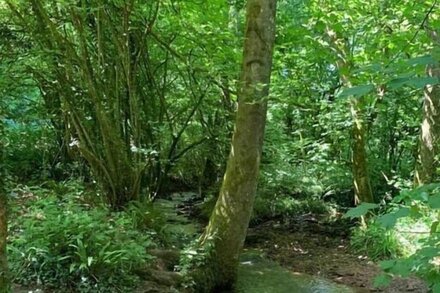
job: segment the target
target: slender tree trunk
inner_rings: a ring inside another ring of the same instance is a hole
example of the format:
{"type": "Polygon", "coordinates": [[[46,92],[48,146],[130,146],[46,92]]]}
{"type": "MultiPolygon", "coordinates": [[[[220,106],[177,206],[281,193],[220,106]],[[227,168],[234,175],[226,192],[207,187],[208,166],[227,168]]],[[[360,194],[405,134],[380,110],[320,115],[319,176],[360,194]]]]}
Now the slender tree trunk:
{"type": "Polygon", "coordinates": [[[8,230],[7,223],[7,205],[6,207],[7,202],[5,193],[2,191],[0,191],[0,292],[8,292],[8,268],[6,251],[7,231],[8,230]]]}
{"type": "MultiPolygon", "coordinates": [[[[355,205],[364,202],[374,203],[374,201],[368,169],[368,165],[367,154],[365,146],[365,125],[357,98],[352,97],[350,100],[350,110],[353,124],[352,129],[352,167],[354,191],[354,201],[355,205]]],[[[346,75],[342,75],[341,79],[345,87],[352,87],[352,84],[346,75]]],[[[337,63],[339,68],[347,70],[348,66],[345,62],[341,61],[337,63]]]]}
{"type": "Polygon", "coordinates": [[[360,116],[360,110],[358,105],[358,101],[354,98],[352,98],[350,107],[353,120],[353,126],[352,133],[353,137],[352,148],[352,167],[355,196],[354,200],[356,205],[362,202],[374,202],[374,200],[368,172],[368,166],[367,155],[365,147],[365,129],[363,121],[360,116]]]}
{"type": "MultiPolygon", "coordinates": [[[[424,92],[423,119],[420,132],[419,145],[419,150],[414,181],[416,186],[434,182],[436,178],[436,172],[439,165],[439,158],[438,158],[440,147],[439,143],[440,135],[440,86],[438,85],[426,85],[424,92]]],[[[432,64],[427,66],[427,75],[430,77],[435,77],[440,78],[440,65],[438,64],[432,64]]],[[[440,37],[437,32],[428,29],[428,34],[436,45],[440,45],[440,37]]]]}
{"type": "Polygon", "coordinates": [[[8,226],[7,225],[7,199],[6,194],[4,188],[4,155],[4,144],[2,139],[4,136],[3,119],[0,112],[0,293],[9,292],[9,286],[8,269],[6,249],[7,237],[8,226]]]}
{"type": "MultiPolygon", "coordinates": [[[[374,202],[374,199],[369,176],[367,154],[365,146],[365,123],[362,116],[362,111],[357,98],[351,96],[350,101],[350,110],[353,124],[352,133],[352,167],[354,191],[354,201],[356,205],[362,202],[374,202]]],[[[332,31],[328,29],[328,35],[332,45],[335,50],[341,56],[337,62],[337,66],[340,72],[349,72],[351,67],[347,60],[349,59],[348,43],[340,42],[337,35],[332,31]]],[[[340,78],[344,86],[349,88],[352,87],[351,81],[347,74],[343,73],[340,78]]]]}
{"type": "Polygon", "coordinates": [[[227,288],[232,286],[235,281],[239,255],[243,246],[253,206],[256,191],[266,118],[267,104],[272,63],[273,48],[275,37],[275,26],[276,0],[247,0],[246,23],[241,82],[235,128],[232,140],[232,147],[219,197],[205,232],[201,239],[201,245],[213,244],[213,248],[205,268],[202,268],[204,278],[212,278],[211,283],[206,285],[206,280],[196,280],[194,281],[204,283],[202,290],[209,293],[212,288],[227,288]]]}

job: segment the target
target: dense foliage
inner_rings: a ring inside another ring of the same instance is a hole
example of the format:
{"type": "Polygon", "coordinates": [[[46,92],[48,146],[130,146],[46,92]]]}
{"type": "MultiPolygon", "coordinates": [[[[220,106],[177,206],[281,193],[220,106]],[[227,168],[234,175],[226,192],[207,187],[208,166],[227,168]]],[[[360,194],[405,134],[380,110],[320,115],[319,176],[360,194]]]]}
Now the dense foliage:
{"type": "Polygon", "coordinates": [[[138,218],[132,217],[128,214],[112,214],[104,209],[84,203],[80,196],[84,193],[76,184],[68,183],[51,189],[36,187],[29,187],[23,186],[12,191],[20,199],[11,203],[13,214],[17,219],[10,228],[13,233],[9,249],[10,253],[11,270],[15,275],[16,281],[25,284],[41,284],[46,287],[59,288],[66,286],[76,290],[85,291],[104,292],[112,288],[117,288],[122,291],[124,287],[134,287],[137,283],[136,271],[148,265],[154,257],[147,253],[147,249],[155,248],[157,239],[155,230],[136,229],[138,218]]]}
{"type": "MultiPolygon", "coordinates": [[[[132,290],[141,278],[139,272],[154,262],[148,250],[156,247],[180,249],[193,240],[196,230],[179,230],[182,219],[155,207],[169,201],[172,208],[190,205],[192,214],[205,224],[214,208],[225,168],[241,84],[239,74],[245,23],[245,0],[186,1],[90,0],[75,1],[23,0],[0,0],[0,198],[4,192],[10,202],[9,266],[14,283],[59,288],[64,287],[79,291],[132,290]],[[183,203],[170,196],[177,191],[192,191],[194,196],[183,203]]],[[[283,223],[295,222],[300,214],[323,214],[334,220],[345,214],[351,221],[351,249],[381,263],[384,273],[377,281],[383,286],[394,275],[408,276],[414,274],[424,279],[435,292],[440,292],[440,275],[438,239],[440,198],[439,192],[440,30],[439,1],[359,1],[278,0],[277,29],[260,177],[251,226],[275,219],[283,223]]]]}

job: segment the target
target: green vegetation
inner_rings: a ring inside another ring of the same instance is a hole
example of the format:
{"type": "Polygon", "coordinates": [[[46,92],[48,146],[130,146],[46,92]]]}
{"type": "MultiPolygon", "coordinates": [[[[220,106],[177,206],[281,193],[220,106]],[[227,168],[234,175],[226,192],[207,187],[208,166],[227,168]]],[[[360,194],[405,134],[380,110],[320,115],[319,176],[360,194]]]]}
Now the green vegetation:
{"type": "Polygon", "coordinates": [[[358,252],[366,255],[370,258],[374,260],[386,259],[391,258],[396,258],[402,256],[403,254],[402,250],[403,248],[399,242],[398,242],[396,233],[391,230],[387,230],[379,224],[373,222],[369,224],[367,228],[358,228],[353,232],[351,240],[351,246],[358,252]]]}
{"type": "MultiPolygon", "coordinates": [[[[440,292],[440,130],[440,1],[402,1],[236,0],[185,1],[89,0],[0,0],[0,293],[21,288],[81,292],[129,292],[148,289],[164,292],[231,290],[239,276],[238,284],[253,282],[255,274],[238,263],[242,248],[273,248],[265,257],[279,261],[281,265],[263,261],[261,269],[280,270],[281,279],[267,277],[280,285],[292,267],[280,253],[285,250],[314,260],[299,272],[317,273],[324,259],[315,259],[305,244],[329,239],[326,249],[354,257],[352,262],[373,261],[383,270],[374,283],[378,286],[392,286],[394,276],[421,278],[433,292],[440,292]],[[293,238],[273,237],[275,228],[293,238]]],[[[339,275],[340,257],[336,255],[325,261],[334,263],[332,278],[339,275]]],[[[354,287],[358,284],[341,277],[337,280],[354,287]]],[[[296,288],[288,279],[285,288],[296,288]]]]}
{"type": "MultiPolygon", "coordinates": [[[[438,287],[438,268],[437,261],[440,251],[436,244],[438,240],[438,213],[440,193],[439,195],[440,186],[436,183],[419,186],[415,189],[403,191],[393,199],[394,207],[375,217],[375,222],[367,227],[360,228],[354,234],[352,240],[353,247],[363,253],[367,254],[374,259],[389,259],[380,263],[386,274],[378,277],[377,285],[387,285],[391,279],[391,274],[407,277],[413,273],[417,274],[427,281],[437,293],[438,287]]],[[[360,206],[346,214],[348,216],[361,216],[367,214],[376,205],[360,206]]]]}
{"type": "Polygon", "coordinates": [[[158,242],[157,235],[153,229],[137,229],[140,218],[133,217],[128,213],[112,213],[104,208],[92,207],[88,204],[81,202],[81,192],[76,185],[71,186],[67,184],[60,187],[70,189],[68,193],[62,194],[58,193],[56,189],[52,190],[39,187],[26,187],[12,191],[18,196],[27,196],[26,202],[12,201],[11,206],[13,212],[12,217],[17,219],[10,227],[11,234],[9,249],[9,257],[11,265],[11,271],[16,282],[27,285],[32,284],[40,284],[48,288],[60,288],[64,286],[75,290],[104,292],[112,288],[124,291],[137,284],[138,277],[135,272],[151,263],[153,257],[147,253],[147,249],[154,248],[158,242]]]}

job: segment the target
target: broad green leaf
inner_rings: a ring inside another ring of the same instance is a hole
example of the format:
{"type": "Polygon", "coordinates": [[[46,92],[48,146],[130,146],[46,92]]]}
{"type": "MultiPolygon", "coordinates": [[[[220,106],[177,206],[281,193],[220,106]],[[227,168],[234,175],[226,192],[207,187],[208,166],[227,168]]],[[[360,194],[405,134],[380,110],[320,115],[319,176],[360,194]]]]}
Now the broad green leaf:
{"type": "Polygon", "coordinates": [[[357,86],[349,88],[344,89],[343,91],[339,93],[338,97],[342,98],[347,97],[351,97],[349,96],[356,97],[360,97],[365,95],[369,93],[375,89],[374,85],[370,85],[372,84],[368,85],[365,85],[357,86]]]}
{"type": "Polygon", "coordinates": [[[431,196],[428,198],[428,204],[431,208],[436,209],[440,209],[440,194],[436,194],[431,196]]]}
{"type": "Polygon", "coordinates": [[[386,271],[390,269],[395,266],[396,262],[395,260],[384,260],[386,261],[381,261],[380,263],[380,267],[384,270],[386,271]]]}
{"type": "Polygon", "coordinates": [[[358,206],[349,210],[343,217],[344,218],[355,218],[360,217],[366,215],[369,211],[378,207],[378,204],[368,203],[363,203],[358,206]]]}
{"type": "Polygon", "coordinates": [[[388,229],[394,227],[398,219],[403,217],[407,217],[410,213],[411,212],[410,208],[405,207],[400,209],[395,212],[393,212],[383,215],[378,219],[379,223],[384,227],[388,229]]]}
{"type": "Polygon", "coordinates": [[[404,277],[408,277],[411,273],[411,263],[410,265],[407,261],[403,260],[404,261],[397,261],[395,265],[392,269],[392,273],[400,276],[406,278],[404,277]]]}
{"type": "Polygon", "coordinates": [[[434,56],[431,55],[426,55],[424,56],[420,56],[409,59],[407,62],[410,65],[425,65],[434,64],[438,62],[432,57],[434,56]]]}
{"type": "Polygon", "coordinates": [[[401,78],[398,78],[394,79],[387,83],[389,88],[394,90],[406,86],[414,88],[422,88],[429,84],[433,85],[434,84],[438,84],[440,80],[436,77],[405,77],[401,78]]]}
{"type": "Polygon", "coordinates": [[[418,251],[418,254],[426,258],[431,259],[440,255],[440,251],[438,248],[434,247],[424,247],[418,251]]]}
{"type": "Polygon", "coordinates": [[[416,88],[422,88],[426,86],[427,85],[432,85],[439,84],[439,78],[435,77],[420,77],[416,78],[412,78],[407,85],[416,88]]]}
{"type": "Polygon", "coordinates": [[[376,287],[385,287],[389,285],[392,280],[392,277],[390,275],[386,274],[381,274],[375,278],[374,281],[373,286],[376,287]]]}

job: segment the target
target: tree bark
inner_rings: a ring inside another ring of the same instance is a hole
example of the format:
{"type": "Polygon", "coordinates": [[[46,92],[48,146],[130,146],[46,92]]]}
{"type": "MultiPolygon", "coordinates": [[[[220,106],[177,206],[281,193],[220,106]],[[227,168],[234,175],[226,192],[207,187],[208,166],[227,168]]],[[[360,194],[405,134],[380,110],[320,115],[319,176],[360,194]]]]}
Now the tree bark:
{"type": "Polygon", "coordinates": [[[194,280],[205,285],[200,291],[209,292],[215,288],[230,288],[235,282],[239,256],[244,243],[256,192],[266,119],[267,105],[272,64],[273,47],[275,38],[275,28],[276,0],[249,0],[247,4],[245,37],[240,89],[235,128],[232,140],[232,147],[229,157],[226,171],[218,199],[205,232],[200,241],[200,245],[210,244],[213,248],[205,268],[202,268],[204,278],[213,278],[209,284],[204,280],[194,280]]]}
{"type": "Polygon", "coordinates": [[[353,137],[352,148],[352,164],[353,180],[355,196],[354,200],[356,205],[363,202],[373,203],[374,199],[369,176],[368,169],[367,153],[365,147],[365,138],[364,123],[360,116],[360,110],[358,105],[358,101],[354,98],[352,98],[350,107],[353,120],[353,126],[352,133],[353,137]]]}
{"type": "MultiPolygon", "coordinates": [[[[357,98],[351,97],[350,100],[350,110],[352,118],[352,168],[354,192],[354,201],[355,205],[365,202],[373,203],[374,199],[369,176],[367,154],[365,147],[365,131],[364,122],[362,118],[362,113],[357,98]]],[[[345,87],[353,87],[349,79],[346,75],[342,75],[341,79],[345,87]]],[[[339,69],[348,70],[348,65],[343,61],[339,61],[338,64],[339,69]]]]}
{"type": "Polygon", "coordinates": [[[6,251],[7,231],[8,230],[7,223],[7,205],[6,207],[7,202],[5,193],[2,191],[0,191],[0,292],[8,292],[9,281],[8,278],[8,268],[6,251]]]}
{"type": "Polygon", "coordinates": [[[8,228],[7,221],[7,199],[4,187],[4,143],[2,139],[4,136],[4,130],[3,119],[0,112],[0,293],[9,292],[9,278],[6,249],[8,228]]]}
{"type": "MultiPolygon", "coordinates": [[[[362,202],[374,202],[373,192],[372,191],[368,169],[368,158],[365,146],[365,123],[362,117],[362,112],[359,101],[356,97],[350,97],[350,110],[353,124],[352,129],[352,168],[354,191],[354,203],[356,205],[362,202]]],[[[352,87],[352,84],[348,74],[342,72],[349,72],[351,68],[349,61],[348,63],[349,56],[348,43],[343,41],[339,41],[337,34],[328,29],[327,33],[334,50],[338,53],[337,67],[341,73],[340,78],[343,85],[348,88],[352,87]]]]}
{"type": "MultiPolygon", "coordinates": [[[[419,145],[419,150],[414,180],[416,186],[431,183],[435,181],[437,168],[439,167],[439,158],[438,158],[440,147],[439,143],[440,135],[440,87],[437,83],[436,85],[426,85],[424,92],[423,119],[420,132],[419,145]]],[[[440,78],[440,65],[438,64],[432,64],[427,66],[427,73],[428,77],[433,77],[440,78]]],[[[436,46],[440,46],[440,37],[437,31],[427,29],[428,34],[436,46]]]]}

